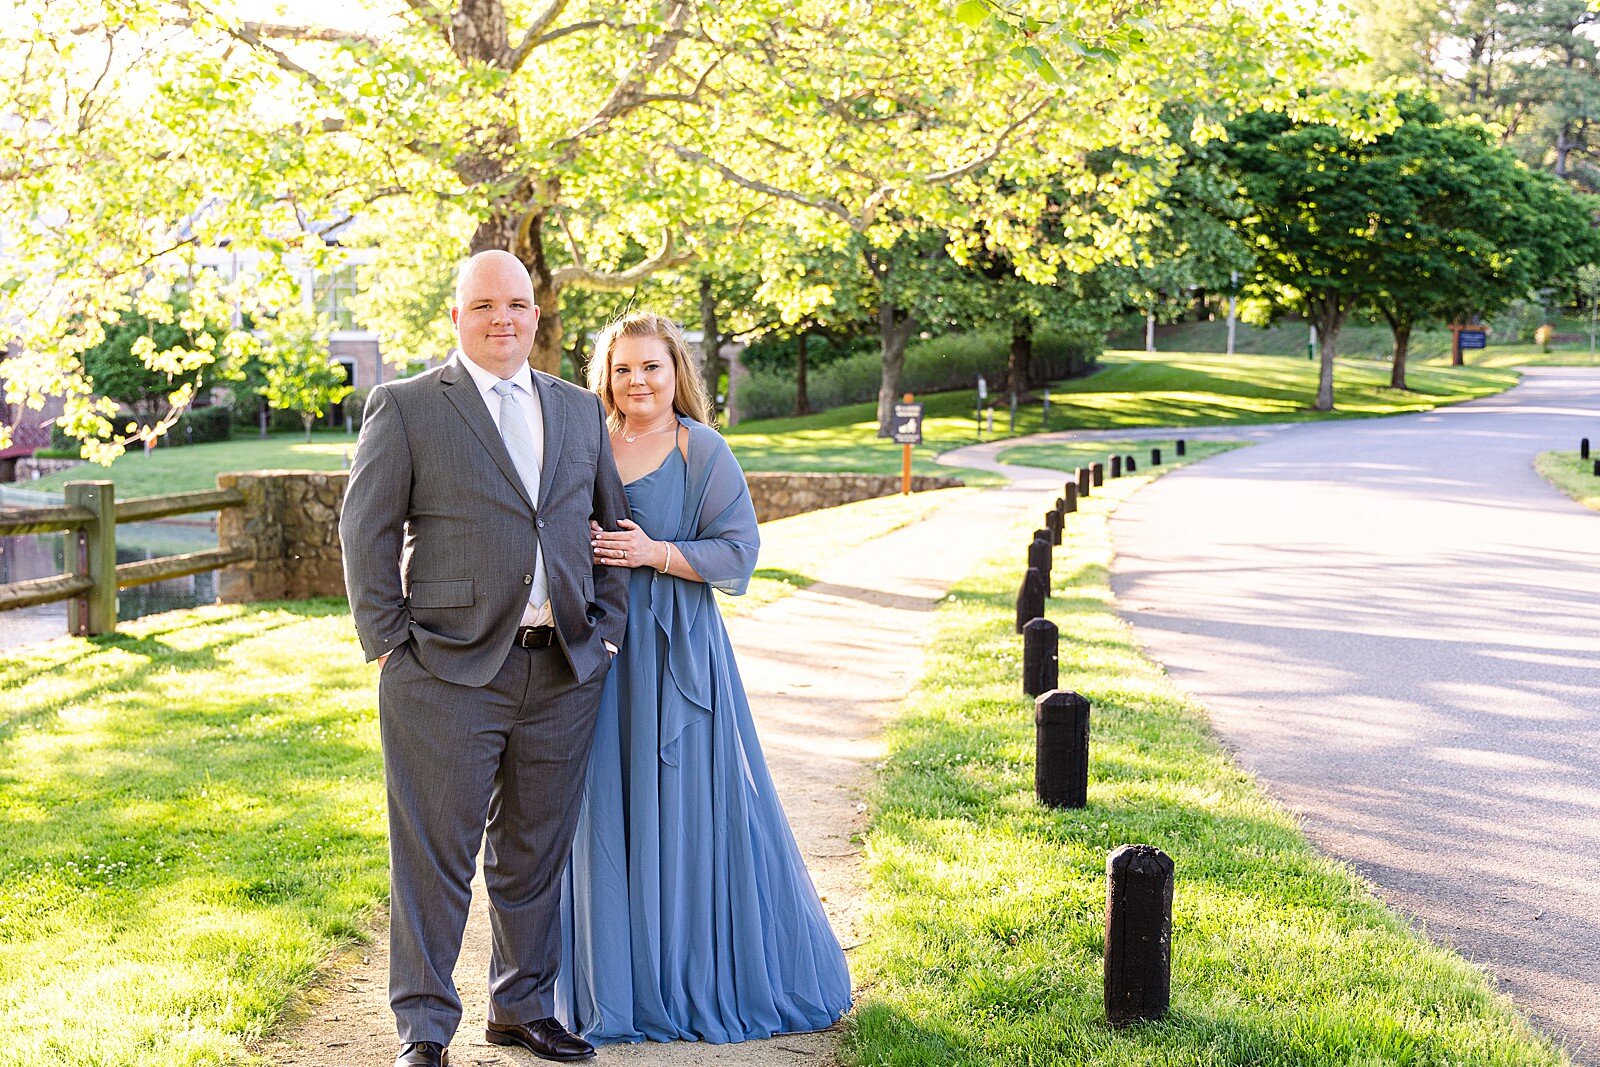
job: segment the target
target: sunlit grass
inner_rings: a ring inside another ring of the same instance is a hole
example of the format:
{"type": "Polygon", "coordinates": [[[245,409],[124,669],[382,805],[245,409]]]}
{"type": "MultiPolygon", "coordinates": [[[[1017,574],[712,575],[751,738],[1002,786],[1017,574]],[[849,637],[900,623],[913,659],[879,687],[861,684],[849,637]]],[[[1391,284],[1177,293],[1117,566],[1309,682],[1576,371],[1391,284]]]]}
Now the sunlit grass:
{"type": "MultiPolygon", "coordinates": [[[[1408,392],[1389,389],[1387,368],[1375,363],[1344,359],[1336,365],[1334,413],[1311,410],[1316,384],[1316,364],[1284,356],[1112,351],[1106,353],[1096,374],[1051,385],[1049,418],[1044,417],[1041,388],[1032,400],[1019,406],[1014,430],[1007,409],[996,410],[989,439],[1031,434],[1042,430],[1107,429],[1291,422],[1385,415],[1424,410],[1502,391],[1517,382],[1515,371],[1419,366],[1412,369],[1408,392]]],[[[842,470],[893,474],[901,469],[901,447],[876,437],[875,407],[864,403],[836,409],[815,416],[744,422],[727,431],[727,439],[747,470],[842,470]]],[[[992,476],[937,466],[934,455],[981,439],[974,391],[956,391],[925,396],[924,444],[914,450],[914,470],[919,473],[954,473],[974,485],[996,481],[992,476]]]]}
{"type": "Polygon", "coordinates": [[[949,489],[881,497],[763,523],[760,527],[761,545],[758,564],[749,590],[742,596],[717,598],[723,616],[745,615],[816,582],[825,564],[860,545],[923,518],[932,511],[976,491],[971,489],[949,489]]]}
{"type": "MultiPolygon", "coordinates": [[[[1581,340],[1552,344],[1550,353],[1533,343],[1506,343],[1492,338],[1488,348],[1464,352],[1466,366],[1482,368],[1509,368],[1545,365],[1600,365],[1600,358],[1591,353],[1586,336],[1581,340]]],[[[1234,351],[1243,354],[1278,355],[1305,360],[1308,328],[1303,322],[1287,322],[1264,328],[1238,324],[1234,351]]],[[[1219,320],[1162,327],[1158,331],[1158,347],[1164,350],[1222,353],[1226,351],[1226,322],[1219,320]]],[[[1386,325],[1348,324],[1339,332],[1338,349],[1341,358],[1387,363],[1392,360],[1393,337],[1386,325]]],[[[1412,334],[1408,348],[1408,371],[1420,364],[1448,366],[1452,343],[1451,331],[1442,327],[1419,329],[1412,334]]],[[[1586,334],[1587,322],[1563,320],[1556,323],[1559,334],[1586,334]]],[[[1115,336],[1118,344],[1139,347],[1143,344],[1142,331],[1115,336]]]]}
{"type": "MultiPolygon", "coordinates": [[[[1052,430],[1245,424],[1375,416],[1423,410],[1501,391],[1516,383],[1515,371],[1490,367],[1453,368],[1418,364],[1410,369],[1410,391],[1389,390],[1387,368],[1370,360],[1340,360],[1336,373],[1336,411],[1327,414],[1310,409],[1316,386],[1316,364],[1290,356],[1116,350],[1104,354],[1099,372],[1050,386],[1050,416],[1044,414],[1041,389],[1019,404],[1014,425],[1003,403],[980,433],[976,393],[967,389],[918,397],[925,406],[924,443],[913,450],[914,473],[962,477],[969,485],[997,484],[1001,479],[986,472],[940,466],[933,457],[961,445],[1052,430]]],[[[341,431],[323,431],[308,445],[299,434],[284,434],[126,455],[109,468],[85,466],[30,483],[29,488],[57,490],[68,481],[107,478],[116,482],[119,498],[214,487],[217,472],[273,468],[340,469],[355,441],[341,431]]],[[[878,437],[874,404],[856,404],[805,417],[748,421],[728,429],[725,436],[744,468],[753,471],[845,471],[896,475],[902,468],[902,447],[878,437]]]]}
{"type": "Polygon", "coordinates": [[[361,657],[342,601],[176,611],[127,624],[113,637],[59,640],[0,655],[0,1032],[6,1033],[0,1064],[156,1066],[244,1062],[246,1042],[260,1035],[331,950],[354,939],[387,892],[387,854],[373,673],[361,657]]]}
{"type": "MultiPolygon", "coordinates": [[[[848,1063],[867,1065],[1240,1065],[1506,1065],[1559,1064],[1563,1057],[1529,1030],[1472,966],[1414,933],[1348,870],[1316,855],[1292,820],[1228,759],[1209,732],[1204,714],[1140,654],[1130,631],[1112,611],[1108,513],[1149,476],[1143,465],[1139,476],[1108,482],[1071,518],[1056,560],[1050,616],[1061,628],[1061,685],[1086,695],[1094,706],[1089,806],[1080,811],[1050,811],[1033,801],[1033,706],[1020,690],[1020,639],[1014,632],[1013,598],[1021,577],[1029,518],[995,556],[956,586],[934,618],[935,637],[925,674],[893,725],[864,843],[872,898],[868,937],[852,957],[861,996],[841,1052],[848,1063]],[[1103,1024],[1102,959],[1106,853],[1128,841],[1158,845],[1176,860],[1172,1012],[1163,1022],[1113,1032],[1103,1024]]],[[[1082,459],[1065,451],[1053,465],[1069,469],[1082,459]]]]}
{"type": "Polygon", "coordinates": [[[1046,444],[1022,444],[1003,450],[998,457],[1000,462],[1013,465],[1043,467],[1069,472],[1098,461],[1108,467],[1111,455],[1135,458],[1138,472],[1151,473],[1150,468],[1167,465],[1178,465],[1221,452],[1240,447],[1240,443],[1204,440],[1186,440],[1186,457],[1177,457],[1175,439],[1111,440],[1098,439],[1046,444]],[[1155,449],[1162,453],[1162,465],[1151,463],[1155,449]]]}
{"type": "MultiPolygon", "coordinates": [[[[1553,485],[1584,506],[1600,511],[1600,477],[1594,473],[1594,458],[1587,460],[1581,459],[1578,451],[1551,451],[1539,454],[1535,461],[1536,470],[1553,485]]],[[[1596,451],[1592,456],[1600,458],[1600,451],[1596,451]]]]}
{"type": "Polygon", "coordinates": [[[216,476],[219,472],[270,469],[338,470],[345,467],[354,450],[356,437],[343,431],[322,431],[314,433],[312,442],[306,443],[303,433],[276,433],[262,440],[247,430],[248,436],[229,441],[156,449],[147,455],[137,449],[118,458],[109,468],[90,463],[24,484],[24,488],[58,492],[68,481],[109,479],[116,483],[116,495],[120,498],[216,488],[216,476]]]}

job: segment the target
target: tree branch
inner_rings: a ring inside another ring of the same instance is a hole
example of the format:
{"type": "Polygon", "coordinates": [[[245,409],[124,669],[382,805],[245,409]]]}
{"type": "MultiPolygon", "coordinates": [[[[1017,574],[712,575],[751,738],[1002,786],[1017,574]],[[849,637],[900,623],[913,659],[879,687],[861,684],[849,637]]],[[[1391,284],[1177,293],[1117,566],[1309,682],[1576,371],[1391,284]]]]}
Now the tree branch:
{"type": "Polygon", "coordinates": [[[958,179],[983,168],[997,158],[1012,135],[1019,129],[1034,118],[1049,102],[1049,97],[1042,99],[1030,110],[1007,127],[1000,133],[989,151],[967,163],[953,169],[924,176],[920,179],[921,183],[930,185],[946,183],[958,179]]]}
{"type": "Polygon", "coordinates": [[[726,179],[746,189],[776,198],[785,200],[836,216],[854,228],[858,228],[856,219],[842,203],[829,199],[808,197],[800,193],[744,176],[699,151],[668,142],[665,146],[686,161],[696,163],[710,168],[726,179]]]}
{"type": "Polygon", "coordinates": [[[669,229],[664,235],[661,248],[651,258],[624,271],[604,272],[578,266],[567,266],[557,269],[552,275],[552,284],[558,291],[568,285],[578,285],[588,289],[617,292],[632,289],[654,273],[686,264],[694,258],[693,251],[677,251],[675,231],[669,229]]]}
{"type": "MultiPolygon", "coordinates": [[[[501,65],[507,72],[513,73],[520,69],[534,50],[542,43],[555,37],[546,37],[546,33],[567,7],[570,0],[550,0],[545,9],[536,16],[519,44],[504,55],[501,65]]],[[[595,25],[603,24],[603,20],[593,20],[595,25]]],[[[568,28],[566,32],[576,32],[568,28]]]]}
{"type": "Polygon", "coordinates": [[[655,20],[665,28],[649,45],[643,58],[619,83],[608,98],[588,121],[576,132],[556,142],[556,147],[568,146],[568,157],[572,154],[578,141],[604,129],[614,120],[645,103],[644,88],[655,74],[671,60],[679,42],[687,35],[683,28],[690,9],[689,0],[663,0],[656,10],[661,17],[655,20]]]}

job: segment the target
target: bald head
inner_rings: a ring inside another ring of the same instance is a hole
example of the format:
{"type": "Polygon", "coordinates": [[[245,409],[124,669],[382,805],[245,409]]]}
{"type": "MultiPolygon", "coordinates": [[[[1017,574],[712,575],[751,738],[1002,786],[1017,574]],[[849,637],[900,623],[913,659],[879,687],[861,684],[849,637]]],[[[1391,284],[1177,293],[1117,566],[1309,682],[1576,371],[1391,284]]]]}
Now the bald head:
{"type": "Polygon", "coordinates": [[[463,307],[463,295],[469,282],[475,280],[475,275],[487,271],[504,271],[509,279],[518,277],[527,286],[528,296],[532,297],[532,285],[527,269],[514,255],[505,250],[491,249],[476,254],[464,261],[458,271],[454,291],[455,307],[463,307]]]}
{"type": "Polygon", "coordinates": [[[487,250],[473,256],[460,268],[451,315],[462,353],[478,365],[502,378],[509,378],[526,362],[534,341],[539,316],[529,272],[517,258],[504,250],[487,250]]]}

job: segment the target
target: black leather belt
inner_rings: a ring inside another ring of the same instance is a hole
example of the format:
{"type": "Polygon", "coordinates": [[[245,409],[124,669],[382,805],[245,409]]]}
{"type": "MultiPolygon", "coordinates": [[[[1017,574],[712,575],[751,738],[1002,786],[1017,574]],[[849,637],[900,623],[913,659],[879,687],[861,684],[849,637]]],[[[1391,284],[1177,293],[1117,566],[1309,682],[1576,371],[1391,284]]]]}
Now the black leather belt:
{"type": "Polygon", "coordinates": [[[546,648],[556,644],[555,628],[551,626],[524,626],[517,629],[515,643],[521,648],[546,648]]]}

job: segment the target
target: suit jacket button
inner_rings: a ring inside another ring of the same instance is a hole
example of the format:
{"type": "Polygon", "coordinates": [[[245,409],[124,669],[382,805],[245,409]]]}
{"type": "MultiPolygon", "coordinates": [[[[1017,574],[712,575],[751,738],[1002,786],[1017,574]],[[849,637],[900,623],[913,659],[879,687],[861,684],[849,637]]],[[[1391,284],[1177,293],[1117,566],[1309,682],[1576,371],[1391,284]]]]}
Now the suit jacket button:
{"type": "Polygon", "coordinates": [[[545,522],[542,518],[536,521],[539,528],[544,528],[545,522]]]}
{"type": "Polygon", "coordinates": [[[523,581],[524,585],[530,585],[534,577],[530,574],[525,574],[523,577],[523,581]]]}

